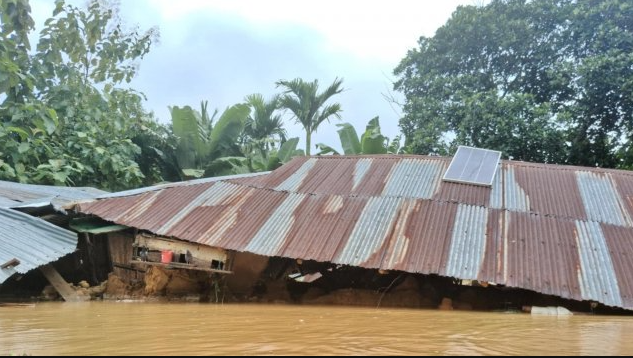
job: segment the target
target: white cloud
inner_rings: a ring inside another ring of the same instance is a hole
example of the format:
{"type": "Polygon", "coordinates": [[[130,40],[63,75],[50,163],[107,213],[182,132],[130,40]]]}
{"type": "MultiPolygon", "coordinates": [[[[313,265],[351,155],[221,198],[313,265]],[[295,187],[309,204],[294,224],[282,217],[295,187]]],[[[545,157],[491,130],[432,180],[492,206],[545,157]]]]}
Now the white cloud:
{"type": "Polygon", "coordinates": [[[403,57],[407,49],[414,47],[420,35],[432,36],[435,30],[446,21],[457,5],[472,2],[463,0],[421,1],[402,0],[382,1],[351,1],[329,0],[314,1],[280,0],[271,1],[251,0],[217,1],[213,0],[153,0],[151,6],[159,9],[163,22],[179,22],[194,14],[209,13],[235,16],[244,19],[260,36],[275,34],[276,26],[282,25],[306,27],[314,30],[324,36],[332,51],[345,52],[361,59],[395,63],[403,57]]]}

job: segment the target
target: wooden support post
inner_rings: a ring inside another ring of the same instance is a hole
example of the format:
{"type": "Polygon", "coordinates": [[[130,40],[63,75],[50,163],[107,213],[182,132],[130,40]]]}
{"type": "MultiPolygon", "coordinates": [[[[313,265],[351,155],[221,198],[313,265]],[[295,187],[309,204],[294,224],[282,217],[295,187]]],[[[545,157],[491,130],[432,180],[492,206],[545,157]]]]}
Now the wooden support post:
{"type": "Polygon", "coordinates": [[[78,295],[62,277],[57,271],[51,264],[46,264],[48,265],[41,266],[40,270],[44,275],[52,286],[53,286],[66,302],[78,302],[90,300],[89,296],[78,295]]]}

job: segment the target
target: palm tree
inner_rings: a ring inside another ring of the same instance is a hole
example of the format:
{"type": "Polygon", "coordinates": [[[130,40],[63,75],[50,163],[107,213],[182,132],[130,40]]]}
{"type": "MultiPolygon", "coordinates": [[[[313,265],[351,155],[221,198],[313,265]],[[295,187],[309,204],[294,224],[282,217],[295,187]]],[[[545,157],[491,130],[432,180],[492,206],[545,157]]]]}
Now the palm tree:
{"type": "Polygon", "coordinates": [[[311,82],[306,82],[299,78],[289,81],[281,80],[276,83],[277,87],[281,86],[286,88],[284,94],[281,98],[281,106],[291,111],[298,122],[302,124],[306,132],[306,155],[310,156],[311,136],[322,122],[334,116],[340,120],[341,105],[336,103],[324,106],[325,103],[330,97],[343,91],[341,87],[343,79],[336,78],[332,84],[322,93],[317,93],[318,89],[318,79],[311,82]]]}
{"type": "Polygon", "coordinates": [[[244,129],[244,133],[248,142],[255,142],[262,151],[268,151],[271,139],[274,140],[276,136],[278,140],[281,144],[286,141],[286,131],[283,127],[283,121],[280,114],[274,114],[280,108],[280,96],[276,95],[267,102],[261,94],[251,94],[245,98],[246,103],[251,107],[251,115],[247,118],[246,125],[244,129]]]}

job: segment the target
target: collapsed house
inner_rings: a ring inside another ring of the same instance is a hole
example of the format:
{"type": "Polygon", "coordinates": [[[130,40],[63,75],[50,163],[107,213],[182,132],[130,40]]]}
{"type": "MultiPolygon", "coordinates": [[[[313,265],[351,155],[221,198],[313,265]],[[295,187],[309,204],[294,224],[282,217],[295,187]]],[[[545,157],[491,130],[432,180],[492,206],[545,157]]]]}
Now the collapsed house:
{"type": "MultiPolygon", "coordinates": [[[[235,257],[234,252],[207,245],[175,239],[170,236],[154,235],[142,229],[128,225],[109,222],[94,216],[78,216],[71,221],[69,227],[95,242],[101,243],[107,248],[103,253],[115,280],[108,280],[108,290],[105,297],[114,298],[129,297],[127,290],[120,287],[129,284],[137,285],[146,279],[145,273],[152,267],[175,269],[179,271],[193,271],[176,276],[190,284],[170,282],[170,286],[175,285],[180,293],[188,293],[195,284],[189,276],[199,280],[213,282],[211,275],[222,275],[234,273],[230,270],[234,264],[244,262],[250,267],[258,259],[247,255],[235,257]]],[[[117,201],[123,198],[140,196],[152,193],[175,190],[188,186],[209,185],[219,181],[241,179],[265,175],[269,172],[262,172],[192,180],[183,182],[169,183],[114,193],[102,194],[95,199],[100,202],[117,201]]],[[[260,258],[253,272],[240,271],[240,276],[233,281],[246,280],[239,286],[246,290],[252,281],[266,265],[267,261],[260,258]]],[[[155,280],[166,280],[160,287],[166,286],[168,278],[159,271],[154,270],[159,276],[155,280]]],[[[160,289],[145,287],[146,296],[160,289]]],[[[65,206],[69,209],[81,207],[75,202],[65,206]]],[[[156,286],[156,284],[149,284],[145,286],[156,286]]]]}
{"type": "Polygon", "coordinates": [[[468,156],[462,159],[411,155],[298,157],[268,175],[188,183],[119,194],[76,206],[78,212],[135,229],[126,244],[130,256],[138,235],[188,242],[239,255],[252,254],[391,272],[396,271],[476,281],[485,285],[522,289],[572,300],[598,302],[607,306],[633,309],[633,179],[633,173],[619,170],[540,164],[468,156]]]}
{"type": "Polygon", "coordinates": [[[80,299],[69,288],[65,281],[51,264],[77,251],[78,243],[78,237],[76,233],[67,229],[68,223],[70,219],[62,207],[77,200],[84,200],[102,195],[107,192],[91,188],[74,188],[24,184],[0,181],[0,286],[9,279],[18,280],[24,275],[39,268],[48,281],[55,286],[66,300],[76,300],[80,299]]]}

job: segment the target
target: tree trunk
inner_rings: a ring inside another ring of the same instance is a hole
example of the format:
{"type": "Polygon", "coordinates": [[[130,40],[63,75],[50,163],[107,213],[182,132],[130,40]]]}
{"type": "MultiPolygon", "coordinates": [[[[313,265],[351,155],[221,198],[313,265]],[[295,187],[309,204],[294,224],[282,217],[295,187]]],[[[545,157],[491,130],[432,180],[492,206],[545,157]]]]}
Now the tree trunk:
{"type": "Polygon", "coordinates": [[[310,156],[311,138],[311,132],[307,131],[306,132],[306,156],[310,156]]]}

